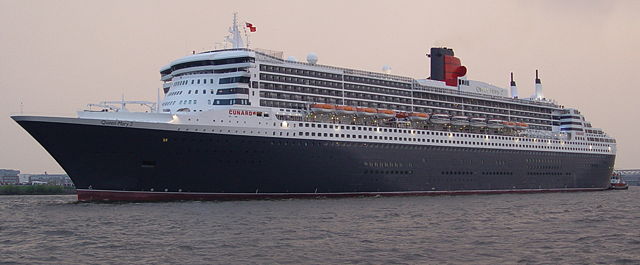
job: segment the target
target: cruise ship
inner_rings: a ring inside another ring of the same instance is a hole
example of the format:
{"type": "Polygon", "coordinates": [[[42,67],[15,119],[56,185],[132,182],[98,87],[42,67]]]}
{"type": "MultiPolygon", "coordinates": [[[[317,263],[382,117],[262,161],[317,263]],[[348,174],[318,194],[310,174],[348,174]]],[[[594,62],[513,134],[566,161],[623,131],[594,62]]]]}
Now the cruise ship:
{"type": "Polygon", "coordinates": [[[512,73],[509,89],[466,78],[467,70],[451,49],[444,47],[431,48],[428,55],[431,65],[430,77],[419,79],[389,74],[388,67],[380,73],[319,64],[317,55],[310,54],[305,62],[283,57],[281,52],[247,48],[247,29],[234,17],[227,40],[232,47],[192,54],[161,67],[162,97],[155,106],[151,103],[122,101],[119,107],[110,102],[92,105],[92,109],[78,112],[77,117],[11,116],[47,150],[73,180],[80,201],[204,200],[460,194],[513,193],[604,190],[608,188],[616,153],[616,141],[602,130],[591,126],[578,109],[565,107],[544,97],[539,73],[532,79],[536,94],[520,98],[512,73]],[[133,103],[146,104],[151,109],[138,112],[128,111],[125,105],[133,103]]]}

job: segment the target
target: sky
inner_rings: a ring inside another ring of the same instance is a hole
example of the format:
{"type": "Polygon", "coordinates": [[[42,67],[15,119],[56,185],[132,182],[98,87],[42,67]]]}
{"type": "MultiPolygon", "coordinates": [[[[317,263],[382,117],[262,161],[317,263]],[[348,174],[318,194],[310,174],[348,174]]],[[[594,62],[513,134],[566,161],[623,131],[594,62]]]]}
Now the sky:
{"type": "Polygon", "coordinates": [[[640,60],[640,1],[582,0],[550,1],[424,1],[333,1],[168,1],[160,0],[60,1],[0,0],[0,168],[18,169],[25,173],[58,173],[64,171],[45,150],[9,117],[14,114],[74,116],[75,112],[86,108],[86,104],[118,99],[155,101],[157,90],[161,85],[159,69],[174,60],[191,53],[214,49],[225,37],[235,11],[242,21],[252,22],[258,30],[250,36],[250,47],[280,51],[303,60],[310,51],[316,53],[321,64],[380,72],[383,65],[391,66],[393,74],[415,78],[429,77],[428,51],[433,46],[451,47],[468,70],[467,77],[508,88],[509,73],[514,72],[521,97],[533,94],[535,69],[539,69],[545,96],[564,106],[578,108],[594,126],[603,129],[618,140],[617,169],[640,168],[639,106],[640,88],[635,78],[640,60]]]}

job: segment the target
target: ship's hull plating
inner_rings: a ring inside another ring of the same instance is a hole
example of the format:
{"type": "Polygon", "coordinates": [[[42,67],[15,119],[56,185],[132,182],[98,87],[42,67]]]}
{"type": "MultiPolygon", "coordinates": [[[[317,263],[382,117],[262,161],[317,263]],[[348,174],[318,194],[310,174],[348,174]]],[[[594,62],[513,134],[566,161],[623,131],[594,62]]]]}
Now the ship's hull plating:
{"type": "Polygon", "coordinates": [[[608,188],[615,155],[503,150],[495,149],[330,141],[303,139],[290,139],[120,127],[26,120],[16,120],[26,130],[50,153],[70,176],[77,188],[79,200],[188,200],[311,197],[331,197],[393,195],[423,195],[603,190],[608,188]]]}

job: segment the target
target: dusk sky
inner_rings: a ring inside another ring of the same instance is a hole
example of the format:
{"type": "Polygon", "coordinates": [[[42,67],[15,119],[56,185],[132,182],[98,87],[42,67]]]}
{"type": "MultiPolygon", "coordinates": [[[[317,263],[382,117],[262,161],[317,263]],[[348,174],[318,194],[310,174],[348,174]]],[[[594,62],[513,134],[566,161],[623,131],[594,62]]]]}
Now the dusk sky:
{"type": "Polygon", "coordinates": [[[253,23],[258,29],[251,36],[251,47],[282,51],[284,55],[304,59],[309,52],[317,53],[321,64],[380,72],[383,65],[391,65],[393,74],[415,78],[429,77],[428,50],[435,45],[451,47],[468,70],[467,78],[508,87],[509,73],[514,72],[521,97],[533,94],[535,69],[539,69],[545,96],[564,106],[578,108],[595,127],[602,128],[618,140],[617,169],[640,168],[640,119],[639,114],[640,86],[635,78],[640,60],[640,1],[313,1],[14,1],[0,0],[0,168],[20,169],[23,173],[64,172],[53,158],[9,116],[22,111],[26,114],[74,116],[76,111],[85,109],[87,104],[107,100],[119,100],[123,94],[127,100],[156,100],[156,92],[161,85],[159,69],[175,59],[196,52],[214,49],[215,43],[222,43],[235,11],[241,20],[253,23]]]}

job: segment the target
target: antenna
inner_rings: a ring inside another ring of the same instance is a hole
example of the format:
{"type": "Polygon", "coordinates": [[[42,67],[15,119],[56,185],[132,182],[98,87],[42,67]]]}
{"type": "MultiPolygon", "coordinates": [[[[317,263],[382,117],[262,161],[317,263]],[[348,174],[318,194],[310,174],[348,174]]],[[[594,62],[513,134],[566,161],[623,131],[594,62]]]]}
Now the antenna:
{"type": "Polygon", "coordinates": [[[237,12],[234,13],[232,28],[231,26],[229,29],[229,33],[230,31],[231,35],[226,37],[226,40],[232,44],[234,49],[241,48],[244,46],[240,30],[239,31],[237,20],[237,12]]]}
{"type": "Polygon", "coordinates": [[[250,44],[250,41],[249,36],[247,32],[247,27],[243,27],[242,26],[245,37],[246,41],[246,48],[249,48],[250,44]]]}

